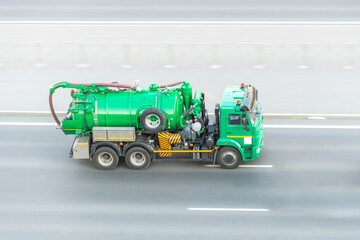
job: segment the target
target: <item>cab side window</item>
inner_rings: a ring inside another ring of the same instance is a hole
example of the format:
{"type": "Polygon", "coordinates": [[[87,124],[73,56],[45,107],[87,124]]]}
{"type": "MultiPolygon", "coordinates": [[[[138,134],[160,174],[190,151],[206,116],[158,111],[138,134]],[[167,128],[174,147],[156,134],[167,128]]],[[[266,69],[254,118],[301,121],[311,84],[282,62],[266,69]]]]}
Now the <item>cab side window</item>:
{"type": "Polygon", "coordinates": [[[240,114],[229,114],[229,125],[241,125],[241,121],[240,114]]]}

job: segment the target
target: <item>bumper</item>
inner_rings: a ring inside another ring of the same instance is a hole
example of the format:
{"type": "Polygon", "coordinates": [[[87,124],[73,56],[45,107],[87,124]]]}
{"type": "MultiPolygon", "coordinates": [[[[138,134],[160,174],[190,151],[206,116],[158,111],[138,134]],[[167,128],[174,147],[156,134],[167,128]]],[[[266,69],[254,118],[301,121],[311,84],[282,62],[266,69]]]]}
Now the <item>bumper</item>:
{"type": "Polygon", "coordinates": [[[262,135],[258,145],[254,146],[253,145],[252,152],[252,158],[250,159],[247,160],[254,160],[258,158],[259,158],[260,154],[262,150],[264,141],[263,136],[264,135],[262,135]]]}

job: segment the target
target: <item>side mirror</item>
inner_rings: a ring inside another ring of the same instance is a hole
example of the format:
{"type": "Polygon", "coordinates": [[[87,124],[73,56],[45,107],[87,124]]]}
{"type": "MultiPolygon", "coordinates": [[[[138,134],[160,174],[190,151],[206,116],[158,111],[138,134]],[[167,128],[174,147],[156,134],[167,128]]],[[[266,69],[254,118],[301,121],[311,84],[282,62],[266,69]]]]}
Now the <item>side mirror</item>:
{"type": "Polygon", "coordinates": [[[243,105],[240,110],[241,112],[245,112],[251,110],[247,107],[249,106],[243,105]]]}
{"type": "Polygon", "coordinates": [[[242,125],[244,126],[244,130],[249,131],[250,131],[250,128],[248,127],[249,125],[245,114],[244,116],[243,114],[242,119],[242,125]]]}

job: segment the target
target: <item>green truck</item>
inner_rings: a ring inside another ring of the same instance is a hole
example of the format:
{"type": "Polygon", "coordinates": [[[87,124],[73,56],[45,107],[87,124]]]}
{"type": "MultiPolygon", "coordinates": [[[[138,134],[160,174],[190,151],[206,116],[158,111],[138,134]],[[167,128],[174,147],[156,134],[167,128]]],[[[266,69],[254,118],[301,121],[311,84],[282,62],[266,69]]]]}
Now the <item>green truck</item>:
{"type": "Polygon", "coordinates": [[[187,159],[209,161],[228,169],[236,168],[245,161],[253,160],[259,157],[263,144],[263,118],[261,106],[258,100],[258,91],[251,85],[232,86],[225,88],[221,103],[216,105],[214,116],[210,117],[205,107],[205,96],[203,92],[198,90],[193,93],[192,85],[185,81],[161,86],[154,84],[150,84],[148,89],[141,89],[137,84],[133,86],[115,83],[103,83],[83,84],[63,82],[58,83],[50,88],[49,103],[51,112],[60,129],[67,135],[76,135],[69,156],[78,159],[90,159],[97,168],[104,170],[110,170],[116,168],[121,157],[125,158],[126,165],[132,169],[146,169],[154,161],[160,160],[187,159]],[[53,105],[53,95],[58,88],[70,88],[72,100],[64,120],[60,121],[56,115],[53,105]]]}

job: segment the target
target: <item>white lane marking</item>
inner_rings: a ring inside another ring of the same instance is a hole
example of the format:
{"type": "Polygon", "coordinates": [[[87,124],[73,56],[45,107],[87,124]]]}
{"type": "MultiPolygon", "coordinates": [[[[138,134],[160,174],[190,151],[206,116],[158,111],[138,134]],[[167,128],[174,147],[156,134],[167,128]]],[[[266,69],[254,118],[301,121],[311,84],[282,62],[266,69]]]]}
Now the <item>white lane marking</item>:
{"type": "Polygon", "coordinates": [[[8,25],[6,24],[15,25],[69,25],[73,26],[82,25],[95,26],[110,25],[118,25],[122,26],[133,25],[159,25],[157,26],[176,25],[182,26],[191,25],[195,26],[198,25],[215,25],[213,26],[222,25],[253,25],[258,26],[281,25],[331,25],[360,25],[360,21],[0,21],[0,25],[8,25]]]}
{"type": "Polygon", "coordinates": [[[42,122],[0,122],[0,126],[57,126],[57,124],[56,123],[42,122]]]}
{"type": "Polygon", "coordinates": [[[251,212],[268,212],[271,210],[267,209],[263,209],[249,208],[187,208],[188,211],[234,211],[251,212]]]}
{"type": "Polygon", "coordinates": [[[312,120],[325,120],[326,118],[325,117],[315,116],[309,117],[311,116],[307,117],[307,119],[312,120]]]}
{"type": "MultiPolygon", "coordinates": [[[[271,168],[274,166],[272,165],[240,165],[239,168],[271,168]]],[[[204,167],[217,168],[221,167],[219,166],[221,165],[204,165],[204,167]]]]}
{"type": "Polygon", "coordinates": [[[279,128],[288,129],[360,129],[360,126],[356,125],[264,125],[264,128],[276,128],[281,129],[279,128]]]}

